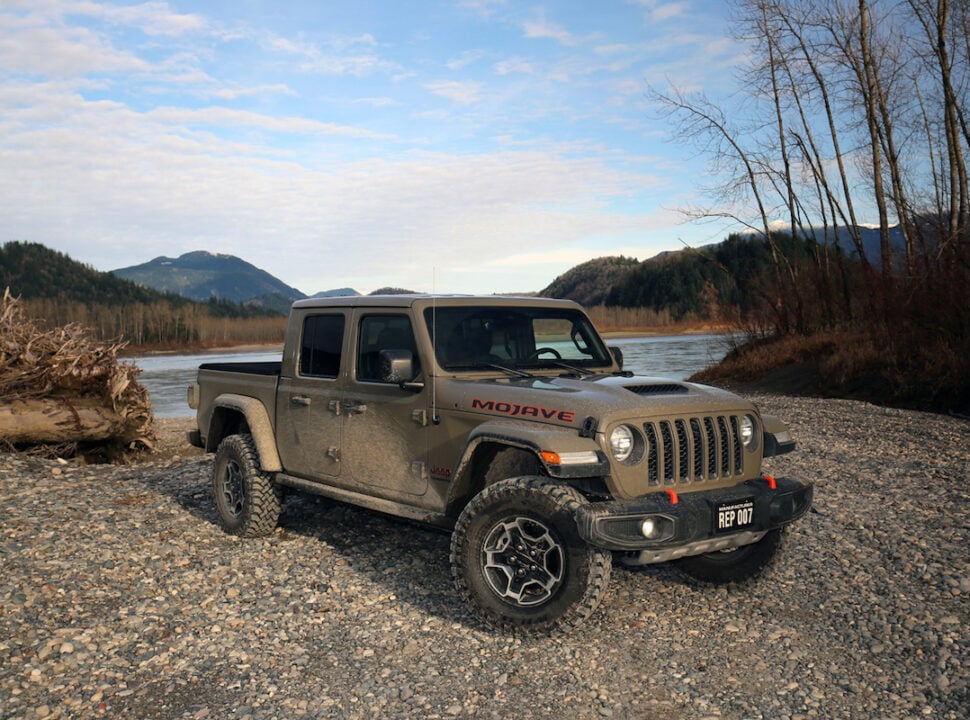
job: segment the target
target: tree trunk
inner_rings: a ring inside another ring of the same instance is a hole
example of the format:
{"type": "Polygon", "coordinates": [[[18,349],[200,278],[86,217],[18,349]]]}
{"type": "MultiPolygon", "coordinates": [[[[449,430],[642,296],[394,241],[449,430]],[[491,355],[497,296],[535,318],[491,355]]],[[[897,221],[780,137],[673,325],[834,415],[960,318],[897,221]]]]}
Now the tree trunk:
{"type": "Polygon", "coordinates": [[[96,442],[115,440],[127,445],[136,440],[144,440],[139,429],[128,424],[125,418],[96,398],[79,398],[71,400],[52,398],[9,399],[0,404],[0,440],[12,444],[55,444],[77,442],[96,442]]]}

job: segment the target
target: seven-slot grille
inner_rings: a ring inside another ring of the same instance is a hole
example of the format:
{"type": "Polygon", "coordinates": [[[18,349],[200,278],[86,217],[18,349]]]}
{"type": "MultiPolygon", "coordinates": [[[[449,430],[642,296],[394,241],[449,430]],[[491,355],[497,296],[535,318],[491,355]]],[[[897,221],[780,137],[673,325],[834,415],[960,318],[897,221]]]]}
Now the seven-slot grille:
{"type": "Polygon", "coordinates": [[[645,436],[647,441],[647,468],[649,484],[654,485],[709,481],[743,473],[743,454],[739,428],[739,416],[704,416],[644,423],[645,436]]]}

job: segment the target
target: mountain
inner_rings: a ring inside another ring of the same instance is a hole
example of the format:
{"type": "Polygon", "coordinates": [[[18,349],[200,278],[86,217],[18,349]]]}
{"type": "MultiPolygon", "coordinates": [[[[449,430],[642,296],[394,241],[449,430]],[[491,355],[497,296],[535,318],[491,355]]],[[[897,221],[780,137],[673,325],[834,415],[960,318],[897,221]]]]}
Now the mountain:
{"type": "Polygon", "coordinates": [[[620,255],[593,259],[572,268],[558,277],[546,288],[540,292],[541,296],[571,299],[586,307],[591,307],[603,304],[616,284],[622,282],[641,264],[634,258],[627,258],[620,255]]]}
{"type": "MultiPolygon", "coordinates": [[[[798,233],[801,237],[813,239],[820,245],[834,245],[836,240],[847,257],[860,259],[860,255],[852,238],[853,234],[848,226],[840,226],[833,228],[810,227],[798,233]]],[[[862,253],[870,264],[878,266],[881,262],[881,233],[878,226],[868,225],[857,225],[856,230],[862,246],[862,253]]],[[[889,227],[890,246],[897,258],[905,252],[905,240],[901,228],[898,224],[889,227]]],[[[773,226],[773,232],[791,233],[791,226],[786,223],[778,223],[773,226]]],[[[761,235],[759,231],[742,231],[742,235],[761,235]]],[[[927,226],[928,235],[932,236],[932,230],[927,226]]]]}
{"type": "MultiPolygon", "coordinates": [[[[588,307],[599,305],[628,308],[644,308],[667,313],[676,321],[692,318],[709,318],[719,313],[718,307],[738,308],[742,311],[757,304],[763,294],[759,284],[770,275],[773,260],[771,247],[761,236],[736,234],[717,244],[661,254],[641,262],[625,257],[599,258],[576,267],[556,279],[539,295],[574,300],[588,307]]],[[[811,240],[795,241],[785,233],[773,238],[780,254],[801,262],[809,262],[811,240]]]]}
{"type": "Polygon", "coordinates": [[[415,291],[407,289],[386,286],[368,293],[372,296],[389,295],[404,295],[415,294],[415,291]]]}
{"type": "Polygon", "coordinates": [[[186,299],[168,296],[107,272],[99,271],[76,261],[65,254],[48,248],[41,244],[12,241],[0,246],[0,289],[9,288],[12,294],[28,300],[45,298],[86,305],[97,304],[110,306],[136,303],[177,302],[188,304],[186,299]]]}
{"type": "Polygon", "coordinates": [[[319,292],[311,296],[314,298],[339,297],[360,296],[359,292],[351,288],[341,288],[319,292]]]}
{"type": "Polygon", "coordinates": [[[285,313],[292,301],[307,297],[304,293],[287,285],[270,274],[235,256],[196,251],[184,254],[176,258],[158,257],[144,264],[117,269],[111,272],[116,276],[159,291],[177,294],[194,300],[205,301],[212,299],[227,300],[239,303],[251,303],[270,309],[282,308],[285,313]]]}

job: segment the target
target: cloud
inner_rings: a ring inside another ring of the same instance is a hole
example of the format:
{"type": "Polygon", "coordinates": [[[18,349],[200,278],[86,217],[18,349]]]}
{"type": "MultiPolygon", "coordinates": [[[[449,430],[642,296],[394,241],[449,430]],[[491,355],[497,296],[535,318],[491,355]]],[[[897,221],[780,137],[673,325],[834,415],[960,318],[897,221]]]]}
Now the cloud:
{"type": "Polygon", "coordinates": [[[512,58],[499,62],[495,64],[495,71],[497,75],[503,76],[516,73],[523,74],[534,74],[535,70],[532,64],[526,60],[521,58],[512,58]]]}
{"type": "MultiPolygon", "coordinates": [[[[136,27],[149,36],[166,36],[175,37],[190,33],[202,32],[208,30],[208,24],[201,16],[193,14],[183,14],[173,11],[166,2],[149,2],[138,5],[120,6],[105,4],[80,3],[87,8],[92,6],[92,14],[99,10],[104,19],[111,23],[133,27],[136,27]]],[[[68,12],[78,13],[77,7],[69,5],[65,7],[68,12]]]]}
{"type": "Polygon", "coordinates": [[[426,89],[433,94],[447,99],[461,105],[469,105],[478,102],[480,98],[481,84],[476,82],[444,81],[437,81],[425,85],[426,89]]]}
{"type": "Polygon", "coordinates": [[[672,2],[664,2],[660,0],[627,0],[632,4],[643,8],[648,11],[648,18],[651,23],[657,23],[676,18],[684,17],[690,9],[689,3],[679,0],[672,2]]]}
{"type": "Polygon", "coordinates": [[[226,128],[248,126],[278,133],[332,136],[378,139],[392,139],[393,136],[377,133],[351,126],[343,126],[302,117],[271,116],[249,111],[218,107],[212,107],[196,109],[167,107],[153,110],[145,114],[146,119],[159,121],[169,125],[190,127],[195,126],[208,126],[216,128],[226,128]]]}
{"type": "Polygon", "coordinates": [[[258,34],[257,38],[260,45],[271,52],[294,55],[302,59],[298,66],[302,72],[335,76],[347,76],[362,77],[376,73],[392,75],[402,73],[402,68],[398,64],[384,59],[373,50],[379,45],[371,34],[333,38],[325,43],[315,43],[282,37],[273,33],[264,32],[258,34]]]}
{"type": "Polygon", "coordinates": [[[274,118],[222,108],[165,108],[139,113],[113,102],[89,102],[62,86],[8,88],[0,94],[0,134],[4,139],[0,162],[0,214],[5,220],[5,238],[42,242],[103,270],[135,264],[152,257],[202,249],[239,255],[309,293],[350,283],[365,291],[383,285],[430,283],[431,267],[440,268],[450,291],[504,291],[536,289],[553,278],[552,268],[522,254],[523,247],[541,256],[596,236],[633,237],[656,224],[646,217],[610,210],[614,198],[634,197],[659,180],[611,168],[603,159],[565,155],[552,148],[458,155],[414,151],[387,158],[330,163],[322,167],[244,133],[230,140],[225,129],[236,127],[323,135],[354,130],[298,118],[274,118]],[[519,264],[503,266],[501,282],[482,274],[489,263],[521,254],[519,264]]]}
{"type": "Polygon", "coordinates": [[[445,63],[446,67],[451,70],[460,70],[476,62],[484,57],[484,52],[480,50],[466,50],[457,57],[449,60],[445,63]]]}
{"type": "Polygon", "coordinates": [[[457,6],[462,8],[469,9],[481,17],[486,18],[490,18],[498,9],[507,6],[507,0],[459,0],[457,6]]]}
{"type": "Polygon", "coordinates": [[[101,270],[137,264],[151,257],[202,249],[241,256],[307,292],[350,284],[364,291],[386,284],[430,290],[435,267],[440,291],[490,292],[538,289],[571,266],[622,247],[648,246],[675,223],[668,213],[655,211],[673,183],[650,172],[658,164],[633,157],[644,151],[600,131],[632,118],[640,70],[658,45],[575,35],[565,26],[542,18],[526,23],[502,2],[468,2],[457,16],[480,31],[481,46],[462,53],[408,36],[383,36],[336,27],[283,35],[277,27],[261,27],[178,10],[168,3],[112,4],[67,0],[0,0],[0,65],[6,73],[0,84],[0,217],[4,218],[4,237],[45,243],[101,270]]]}
{"type": "Polygon", "coordinates": [[[50,26],[40,22],[34,17],[21,17],[3,12],[0,16],[0,65],[6,72],[37,77],[80,77],[92,73],[116,73],[124,71],[145,71],[150,66],[133,54],[115,49],[104,42],[102,38],[87,28],[50,26]]]}
{"type": "Polygon", "coordinates": [[[565,46],[576,46],[581,42],[573,35],[560,26],[541,18],[536,20],[527,21],[523,23],[523,29],[526,38],[533,39],[552,39],[565,46]]]}

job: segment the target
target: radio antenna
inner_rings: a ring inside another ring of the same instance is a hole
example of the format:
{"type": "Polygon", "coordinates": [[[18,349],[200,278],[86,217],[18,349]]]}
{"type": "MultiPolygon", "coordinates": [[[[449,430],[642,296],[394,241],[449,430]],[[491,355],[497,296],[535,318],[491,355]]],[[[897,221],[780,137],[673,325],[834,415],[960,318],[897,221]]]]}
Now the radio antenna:
{"type": "MultiPolygon", "coordinates": [[[[434,366],[437,362],[437,345],[436,310],[436,301],[437,297],[436,288],[436,267],[433,266],[432,271],[432,343],[434,366]]],[[[431,420],[435,426],[441,422],[437,412],[436,391],[437,370],[433,368],[431,376],[432,388],[431,392],[432,396],[431,401],[431,420]]]]}

